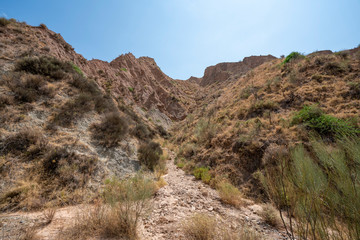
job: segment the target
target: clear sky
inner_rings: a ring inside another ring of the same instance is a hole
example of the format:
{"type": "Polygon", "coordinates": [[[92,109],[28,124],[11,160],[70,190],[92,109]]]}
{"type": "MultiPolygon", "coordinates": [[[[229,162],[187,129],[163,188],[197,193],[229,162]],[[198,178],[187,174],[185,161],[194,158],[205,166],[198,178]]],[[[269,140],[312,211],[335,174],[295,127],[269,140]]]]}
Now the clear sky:
{"type": "Polygon", "coordinates": [[[0,0],[0,15],[26,22],[31,25],[38,25],[43,22],[52,30],[59,33],[81,54],[88,59],[94,58],[109,61],[124,53],[131,52],[137,57],[144,56],[153,57],[164,72],[173,78],[184,79],[194,76],[201,77],[206,67],[221,62],[242,60],[245,56],[271,54],[275,56],[286,55],[292,51],[298,51],[304,53],[327,49],[335,51],[357,47],[360,43],[360,0],[218,0],[82,0],[0,0]]]}

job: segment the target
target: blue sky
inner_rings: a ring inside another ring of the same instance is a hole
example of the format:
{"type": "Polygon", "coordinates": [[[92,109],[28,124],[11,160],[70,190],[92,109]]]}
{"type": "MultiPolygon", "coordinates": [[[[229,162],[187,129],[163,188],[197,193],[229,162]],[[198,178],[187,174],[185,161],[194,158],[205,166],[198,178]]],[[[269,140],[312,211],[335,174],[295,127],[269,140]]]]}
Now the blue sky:
{"type": "Polygon", "coordinates": [[[201,77],[206,67],[221,62],[242,60],[245,56],[271,54],[277,56],[286,55],[292,51],[299,51],[305,53],[327,49],[335,51],[357,47],[360,43],[360,0],[246,0],[127,0],[63,0],[59,1],[43,0],[0,0],[0,15],[26,22],[31,25],[38,25],[43,22],[52,30],[59,33],[81,54],[88,59],[95,58],[110,61],[123,53],[132,52],[136,57],[145,56],[153,57],[163,71],[171,77],[185,80],[191,76],[201,77]]]}

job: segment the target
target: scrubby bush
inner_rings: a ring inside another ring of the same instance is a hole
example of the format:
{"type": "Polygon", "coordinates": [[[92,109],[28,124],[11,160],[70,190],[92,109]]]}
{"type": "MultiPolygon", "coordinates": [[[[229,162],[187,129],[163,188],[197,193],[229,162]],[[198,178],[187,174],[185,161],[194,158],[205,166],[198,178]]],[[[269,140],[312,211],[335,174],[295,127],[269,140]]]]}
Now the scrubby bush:
{"type": "Polygon", "coordinates": [[[236,207],[240,207],[242,204],[242,195],[240,191],[228,181],[227,180],[223,180],[216,184],[216,188],[219,194],[221,199],[224,203],[232,205],[236,207]]]}
{"type": "Polygon", "coordinates": [[[9,88],[14,92],[15,96],[16,99],[22,102],[32,102],[38,100],[40,96],[53,96],[54,91],[52,88],[48,87],[47,83],[42,76],[36,75],[31,75],[25,74],[23,75],[16,75],[11,78],[12,79],[8,83],[9,88]]]}
{"type": "Polygon", "coordinates": [[[272,205],[269,203],[262,206],[262,210],[260,211],[260,215],[266,223],[274,227],[278,227],[281,223],[280,222],[280,218],[279,218],[277,209],[272,205]]]}
{"type": "Polygon", "coordinates": [[[112,113],[105,114],[100,124],[95,124],[91,127],[92,133],[92,138],[97,141],[101,144],[105,146],[112,147],[117,145],[119,141],[123,139],[125,136],[128,130],[128,125],[124,117],[123,117],[117,112],[110,112],[112,113]]]}
{"type": "Polygon", "coordinates": [[[140,175],[136,175],[135,177],[124,180],[113,179],[105,181],[105,187],[102,196],[103,196],[102,201],[98,202],[93,206],[86,208],[78,215],[74,225],[60,232],[56,239],[68,239],[79,240],[94,236],[98,236],[105,239],[123,239],[134,240],[138,239],[137,229],[140,218],[143,217],[146,212],[148,212],[151,206],[150,199],[155,192],[156,187],[153,181],[140,175]]]}
{"type": "Polygon", "coordinates": [[[156,125],[156,128],[160,136],[165,138],[166,139],[168,138],[169,134],[165,129],[164,127],[160,125],[156,125]]]}
{"type": "Polygon", "coordinates": [[[88,112],[94,109],[93,102],[93,98],[90,94],[86,93],[80,93],[75,99],[71,99],[66,102],[60,109],[58,113],[57,113],[52,121],[52,123],[59,125],[63,127],[70,127],[74,120],[81,117],[87,112],[88,112]]]}
{"type": "Polygon", "coordinates": [[[200,119],[196,126],[195,135],[196,136],[199,143],[201,143],[205,144],[211,141],[211,139],[215,136],[216,132],[216,126],[208,121],[204,119],[200,119]]]}
{"type": "Polygon", "coordinates": [[[201,180],[205,183],[208,184],[209,184],[211,180],[211,176],[209,172],[209,168],[205,167],[198,167],[200,168],[195,168],[193,171],[193,175],[194,175],[196,179],[201,180]]]}
{"type": "Polygon", "coordinates": [[[138,123],[134,128],[131,133],[139,139],[142,140],[146,140],[150,139],[151,135],[151,134],[148,128],[145,124],[142,123],[138,123]]]}
{"type": "Polygon", "coordinates": [[[283,221],[288,234],[291,239],[299,238],[304,239],[358,239],[360,235],[360,201],[358,195],[360,188],[360,142],[358,138],[349,138],[345,137],[338,140],[336,145],[330,146],[319,140],[313,139],[310,146],[305,149],[304,145],[299,145],[294,148],[291,153],[291,162],[287,159],[277,159],[278,163],[276,166],[268,167],[260,178],[269,196],[279,209],[285,211],[290,219],[290,223],[283,221]],[[292,220],[293,216],[296,220],[296,226],[292,220]]]}
{"type": "Polygon", "coordinates": [[[1,143],[1,147],[0,149],[3,154],[11,153],[18,154],[24,153],[31,145],[34,145],[38,143],[43,137],[39,132],[34,130],[28,129],[23,129],[18,132],[8,136],[2,139],[1,140],[0,145],[1,143]]]}
{"type": "Polygon", "coordinates": [[[348,83],[349,88],[349,92],[346,94],[352,99],[358,99],[359,101],[360,97],[360,81],[356,82],[352,82],[348,83]]]}
{"type": "Polygon", "coordinates": [[[138,158],[141,164],[145,165],[148,169],[153,170],[158,163],[159,165],[160,155],[162,154],[162,150],[159,143],[158,143],[151,141],[151,142],[141,145],[138,150],[138,158]]]}
{"type": "Polygon", "coordinates": [[[182,228],[183,232],[186,238],[186,239],[193,240],[215,240],[216,238],[216,222],[215,218],[204,214],[195,214],[184,222],[183,221],[182,228]]]}
{"type": "Polygon", "coordinates": [[[12,100],[9,96],[2,94],[0,94],[0,110],[11,104],[12,104],[12,100]]]}
{"type": "Polygon", "coordinates": [[[340,75],[348,70],[348,66],[344,63],[334,62],[328,62],[323,66],[323,70],[328,74],[335,75],[340,75]]]}
{"type": "Polygon", "coordinates": [[[27,57],[20,60],[16,62],[15,67],[15,71],[22,71],[27,72],[33,74],[37,74],[50,77],[51,79],[58,80],[64,78],[67,72],[71,73],[75,71],[70,63],[63,62],[55,58],[51,57],[47,57],[43,56],[44,57],[27,57]]]}
{"type": "Polygon", "coordinates": [[[302,124],[308,128],[314,130],[323,136],[327,136],[334,137],[338,135],[352,136],[360,133],[360,129],[346,121],[329,115],[324,114],[322,110],[316,105],[309,106],[305,105],[292,119],[292,124],[302,124]]]}
{"type": "Polygon", "coordinates": [[[0,26],[4,27],[5,26],[6,26],[11,23],[11,21],[3,17],[1,17],[0,20],[0,26]]]}
{"type": "Polygon", "coordinates": [[[298,52],[291,52],[285,59],[282,63],[283,64],[289,63],[299,59],[305,58],[306,57],[302,54],[298,52]]]}

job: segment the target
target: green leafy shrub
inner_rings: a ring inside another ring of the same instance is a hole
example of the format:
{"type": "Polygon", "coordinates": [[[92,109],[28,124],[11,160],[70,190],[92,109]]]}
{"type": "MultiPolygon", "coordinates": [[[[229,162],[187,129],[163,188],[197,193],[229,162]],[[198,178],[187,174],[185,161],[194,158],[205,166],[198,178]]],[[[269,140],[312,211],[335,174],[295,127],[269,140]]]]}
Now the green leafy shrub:
{"type": "Polygon", "coordinates": [[[352,136],[360,133],[360,129],[354,126],[347,121],[328,115],[324,114],[322,110],[316,105],[307,106],[306,104],[292,119],[292,124],[303,124],[308,128],[314,130],[320,134],[324,136],[335,136],[339,135],[352,136]]]}
{"type": "Polygon", "coordinates": [[[138,152],[138,158],[141,164],[142,164],[151,170],[154,170],[155,166],[159,164],[160,160],[160,157],[162,153],[162,150],[159,143],[158,143],[151,141],[151,142],[143,144],[139,147],[138,152]]]}
{"type": "Polygon", "coordinates": [[[304,58],[306,57],[302,54],[298,52],[291,52],[285,59],[282,63],[283,64],[289,63],[295,60],[304,58]]]}
{"type": "Polygon", "coordinates": [[[205,167],[198,167],[200,168],[195,168],[193,171],[193,175],[194,175],[196,179],[201,180],[205,183],[208,184],[210,183],[211,177],[210,173],[209,172],[209,168],[205,167]]]}
{"type": "Polygon", "coordinates": [[[73,63],[70,63],[76,73],[77,72],[80,76],[84,76],[83,72],[82,71],[78,66],[73,63]]]}
{"type": "Polygon", "coordinates": [[[126,121],[120,114],[116,112],[112,112],[105,115],[101,122],[102,123],[91,125],[92,137],[93,139],[97,141],[101,144],[105,146],[112,147],[117,145],[119,141],[123,139],[128,131],[128,125],[126,121]]]}
{"type": "Polygon", "coordinates": [[[134,92],[134,88],[132,87],[128,87],[128,89],[130,92],[134,92]]]}
{"type": "Polygon", "coordinates": [[[75,71],[70,63],[63,62],[55,58],[42,56],[43,57],[27,57],[20,60],[16,62],[15,67],[15,71],[22,71],[27,72],[33,74],[37,74],[50,77],[52,79],[58,80],[64,78],[67,72],[70,73],[75,71]]]}

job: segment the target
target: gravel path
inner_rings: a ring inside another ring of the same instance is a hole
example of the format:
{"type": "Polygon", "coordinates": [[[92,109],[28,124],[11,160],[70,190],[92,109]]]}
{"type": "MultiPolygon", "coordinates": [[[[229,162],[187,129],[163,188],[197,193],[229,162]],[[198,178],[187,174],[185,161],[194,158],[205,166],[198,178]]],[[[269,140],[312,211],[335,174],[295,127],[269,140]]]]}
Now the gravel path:
{"type": "Polygon", "coordinates": [[[185,173],[174,165],[174,155],[172,152],[171,160],[167,162],[168,174],[163,176],[168,185],[160,189],[156,195],[154,201],[154,207],[151,216],[143,221],[142,232],[142,239],[156,240],[185,239],[181,232],[181,225],[184,220],[195,213],[205,213],[214,216],[220,222],[233,229],[237,229],[245,226],[253,228],[267,239],[286,239],[284,234],[264,223],[257,212],[261,210],[261,206],[250,202],[251,204],[240,209],[221,203],[218,193],[207,185],[197,180],[192,176],[185,173]]]}

